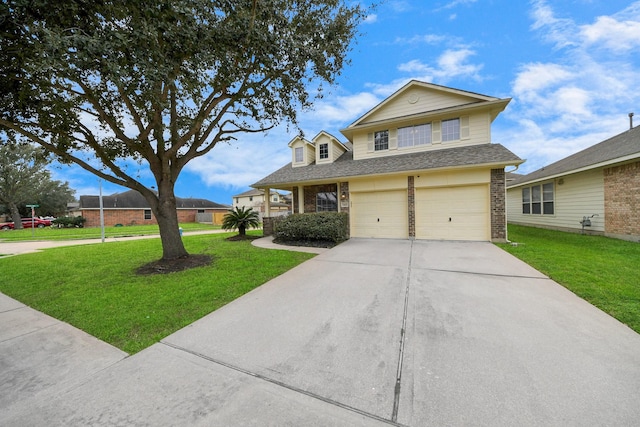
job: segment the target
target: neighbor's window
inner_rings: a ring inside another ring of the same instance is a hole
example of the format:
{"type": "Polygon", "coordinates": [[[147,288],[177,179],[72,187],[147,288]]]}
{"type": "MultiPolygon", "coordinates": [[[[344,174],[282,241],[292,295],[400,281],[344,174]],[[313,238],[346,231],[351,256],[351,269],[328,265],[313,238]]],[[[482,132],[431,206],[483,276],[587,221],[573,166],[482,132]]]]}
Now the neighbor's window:
{"type": "Polygon", "coordinates": [[[152,211],[149,209],[145,209],[144,212],[144,219],[147,220],[151,220],[152,218],[152,211]]]}
{"type": "Polygon", "coordinates": [[[460,122],[459,118],[454,118],[456,119],[443,120],[441,125],[442,139],[443,142],[449,141],[460,140],[460,122]]]}
{"type": "Polygon", "coordinates": [[[320,192],[322,193],[317,193],[316,198],[316,212],[333,211],[338,211],[337,196],[337,192],[320,192]]]}
{"type": "Polygon", "coordinates": [[[386,130],[385,131],[381,131],[375,132],[374,137],[374,150],[376,151],[387,150],[389,147],[389,132],[390,131],[386,130]]]}
{"type": "Polygon", "coordinates": [[[296,147],[294,151],[295,151],[295,161],[296,163],[300,163],[303,162],[303,147],[296,147]]]}
{"type": "Polygon", "coordinates": [[[326,143],[319,145],[319,158],[322,159],[328,159],[329,157],[329,151],[328,144],[326,143]]]}
{"type": "Polygon", "coordinates": [[[205,210],[203,209],[198,209],[197,213],[203,214],[204,212],[205,214],[205,210]]]}
{"type": "Polygon", "coordinates": [[[431,123],[427,124],[398,128],[397,138],[398,136],[398,146],[399,148],[430,144],[431,142],[431,123]]]}
{"type": "Polygon", "coordinates": [[[528,187],[522,188],[522,203],[523,207],[522,212],[523,214],[554,215],[554,185],[552,182],[528,187]]]}

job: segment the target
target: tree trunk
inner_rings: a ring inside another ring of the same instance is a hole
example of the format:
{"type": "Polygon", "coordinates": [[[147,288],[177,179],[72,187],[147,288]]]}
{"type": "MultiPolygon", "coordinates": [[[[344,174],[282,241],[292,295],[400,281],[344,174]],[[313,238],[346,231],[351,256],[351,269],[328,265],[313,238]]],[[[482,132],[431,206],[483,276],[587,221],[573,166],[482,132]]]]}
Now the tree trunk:
{"type": "Polygon", "coordinates": [[[163,253],[162,260],[171,260],[184,257],[189,255],[184,246],[182,239],[180,235],[175,196],[172,188],[167,189],[159,186],[159,190],[157,204],[154,210],[154,202],[151,205],[158,222],[160,236],[162,243],[163,253]]]}
{"type": "Polygon", "coordinates": [[[246,227],[244,225],[240,225],[238,228],[240,237],[241,236],[245,236],[246,234],[246,227]]]}
{"type": "Polygon", "coordinates": [[[14,229],[23,229],[23,227],[20,213],[16,204],[14,203],[9,202],[8,205],[12,219],[14,223],[14,229]]]}

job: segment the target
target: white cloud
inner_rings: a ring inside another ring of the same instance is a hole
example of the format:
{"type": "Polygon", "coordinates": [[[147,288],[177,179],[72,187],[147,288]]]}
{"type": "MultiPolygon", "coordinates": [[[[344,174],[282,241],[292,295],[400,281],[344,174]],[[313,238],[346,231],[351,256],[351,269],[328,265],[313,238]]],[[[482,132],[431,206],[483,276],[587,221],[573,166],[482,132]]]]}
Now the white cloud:
{"type": "Polygon", "coordinates": [[[394,41],[394,43],[399,44],[432,44],[430,45],[439,44],[448,41],[455,40],[455,38],[443,35],[433,34],[426,34],[424,35],[416,35],[410,38],[397,37],[394,41]]]}
{"type": "Polygon", "coordinates": [[[378,18],[376,14],[370,14],[364,19],[363,23],[368,24],[372,24],[376,22],[377,22],[377,18],[378,18]]]}
{"type": "Polygon", "coordinates": [[[640,40],[640,21],[619,21],[612,17],[604,16],[600,16],[596,22],[590,25],[585,25],[581,27],[581,35],[586,45],[595,45],[599,44],[603,48],[605,48],[617,53],[622,53],[639,49],[638,41],[640,40]]]}
{"type": "Polygon", "coordinates": [[[513,101],[503,116],[516,125],[512,128],[504,130],[499,127],[494,132],[494,141],[503,143],[519,155],[529,159],[521,168],[523,172],[529,172],[626,130],[628,126],[628,112],[640,103],[640,95],[637,90],[637,77],[640,73],[637,61],[625,54],[638,47],[637,42],[640,38],[640,2],[636,2],[617,14],[597,17],[591,24],[578,25],[571,19],[557,17],[552,7],[545,0],[537,0],[532,3],[533,30],[554,46],[557,52],[549,56],[555,59],[542,63],[537,62],[522,64],[512,84],[513,101]]]}
{"type": "Polygon", "coordinates": [[[398,70],[414,74],[414,78],[420,80],[445,84],[452,79],[463,78],[471,78],[477,80],[481,80],[480,72],[483,68],[483,64],[475,64],[468,62],[469,58],[475,55],[475,51],[468,48],[462,48],[458,49],[449,49],[443,52],[436,60],[435,66],[421,62],[420,60],[413,60],[399,65],[398,70]]]}
{"type": "Polygon", "coordinates": [[[451,9],[456,7],[460,5],[467,5],[475,3],[478,0],[454,0],[437,9],[435,10],[437,11],[447,9],[451,9]]]}

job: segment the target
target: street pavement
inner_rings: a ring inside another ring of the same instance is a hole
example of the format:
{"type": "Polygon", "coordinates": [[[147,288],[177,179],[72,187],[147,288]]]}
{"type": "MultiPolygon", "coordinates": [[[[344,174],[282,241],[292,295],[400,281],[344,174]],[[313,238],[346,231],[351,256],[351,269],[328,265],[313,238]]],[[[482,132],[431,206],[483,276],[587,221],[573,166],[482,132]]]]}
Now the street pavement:
{"type": "MultiPolygon", "coordinates": [[[[515,258],[490,243],[352,239],[313,258],[131,357],[80,331],[0,294],[0,426],[122,425],[271,426],[483,425],[498,426],[637,425],[640,415],[640,335],[515,258]]],[[[267,239],[261,245],[276,247],[267,239]]]]}

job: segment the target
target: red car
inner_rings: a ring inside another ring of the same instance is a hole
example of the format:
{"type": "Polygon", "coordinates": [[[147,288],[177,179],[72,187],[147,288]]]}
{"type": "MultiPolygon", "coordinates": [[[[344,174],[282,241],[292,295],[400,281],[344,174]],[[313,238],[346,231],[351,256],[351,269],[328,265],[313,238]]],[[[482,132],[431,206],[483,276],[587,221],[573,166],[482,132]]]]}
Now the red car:
{"type": "MultiPolygon", "coordinates": [[[[47,227],[52,225],[51,220],[47,220],[38,218],[22,218],[21,220],[23,228],[29,228],[33,227],[42,228],[47,227]]],[[[0,229],[5,230],[14,229],[14,222],[7,222],[3,223],[0,223],[0,229]]]]}

